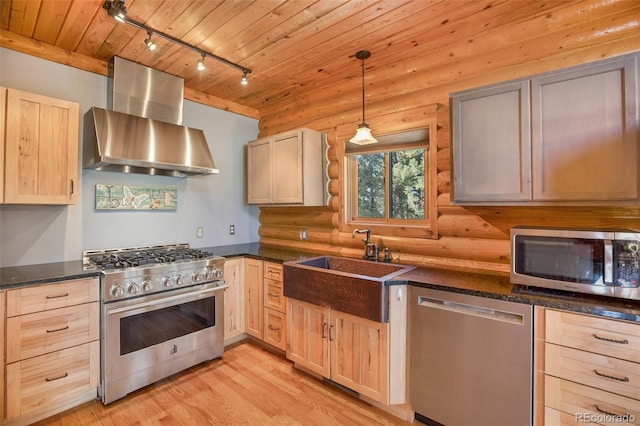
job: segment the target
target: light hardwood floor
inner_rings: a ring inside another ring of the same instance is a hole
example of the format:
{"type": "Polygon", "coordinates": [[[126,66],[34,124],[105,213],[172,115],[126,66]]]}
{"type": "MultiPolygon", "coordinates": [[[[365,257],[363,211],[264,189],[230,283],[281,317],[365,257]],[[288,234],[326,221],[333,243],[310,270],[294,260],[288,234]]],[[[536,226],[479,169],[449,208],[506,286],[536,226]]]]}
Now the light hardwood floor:
{"type": "Polygon", "coordinates": [[[404,422],[341,391],[309,375],[294,369],[293,365],[283,357],[253,343],[246,342],[226,350],[222,358],[197,366],[135,392],[120,400],[106,406],[97,401],[90,402],[40,422],[38,425],[202,425],[316,425],[320,426],[337,425],[406,425],[411,423],[404,422]]]}

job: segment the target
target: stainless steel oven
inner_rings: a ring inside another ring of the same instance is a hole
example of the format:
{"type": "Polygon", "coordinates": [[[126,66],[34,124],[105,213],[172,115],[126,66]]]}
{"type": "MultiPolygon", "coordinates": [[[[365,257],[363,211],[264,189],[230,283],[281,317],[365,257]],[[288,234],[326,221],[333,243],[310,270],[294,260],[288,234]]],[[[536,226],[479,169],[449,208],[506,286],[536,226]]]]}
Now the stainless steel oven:
{"type": "Polygon", "coordinates": [[[103,403],[108,404],[135,390],[202,362],[221,356],[224,349],[224,291],[227,287],[223,280],[224,258],[182,246],[150,249],[144,248],[119,250],[115,256],[112,251],[95,256],[92,263],[105,268],[102,283],[103,291],[101,309],[101,383],[100,392],[103,403]]]}

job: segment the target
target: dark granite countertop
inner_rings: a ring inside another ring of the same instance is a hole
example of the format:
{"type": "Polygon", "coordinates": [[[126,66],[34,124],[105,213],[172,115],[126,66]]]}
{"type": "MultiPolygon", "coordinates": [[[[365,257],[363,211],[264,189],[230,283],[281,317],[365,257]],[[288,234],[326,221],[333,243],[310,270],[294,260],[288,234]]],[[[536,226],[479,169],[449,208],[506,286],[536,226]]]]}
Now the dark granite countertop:
{"type": "MultiPolygon", "coordinates": [[[[541,289],[530,289],[510,283],[508,276],[482,274],[440,269],[418,268],[394,277],[390,284],[405,284],[509,301],[583,313],[636,322],[640,322],[640,301],[636,301],[541,289]]],[[[84,271],[82,265],[82,261],[73,261],[0,268],[0,290],[89,277],[101,275],[99,271],[84,271]]],[[[197,247],[226,258],[247,257],[280,263],[319,256],[323,253],[264,246],[256,243],[206,247],[197,247]]]]}
{"type": "Polygon", "coordinates": [[[100,276],[100,272],[95,270],[87,271],[83,270],[83,262],[79,260],[73,261],[49,263],[0,268],[0,290],[5,290],[13,288],[77,279],[100,276]]]}
{"type": "Polygon", "coordinates": [[[536,288],[529,288],[511,283],[508,276],[502,276],[436,269],[417,268],[394,278],[405,280],[411,285],[466,294],[470,295],[504,300],[514,302],[542,306],[555,309],[571,311],[640,323],[640,301],[631,300],[536,288]]]}
{"type": "Polygon", "coordinates": [[[320,256],[323,254],[316,252],[304,251],[292,249],[286,249],[266,246],[262,246],[258,243],[249,243],[245,244],[231,245],[224,246],[202,247],[198,249],[211,252],[215,255],[222,256],[226,258],[241,257],[247,257],[279,263],[313,257],[320,256]]]}

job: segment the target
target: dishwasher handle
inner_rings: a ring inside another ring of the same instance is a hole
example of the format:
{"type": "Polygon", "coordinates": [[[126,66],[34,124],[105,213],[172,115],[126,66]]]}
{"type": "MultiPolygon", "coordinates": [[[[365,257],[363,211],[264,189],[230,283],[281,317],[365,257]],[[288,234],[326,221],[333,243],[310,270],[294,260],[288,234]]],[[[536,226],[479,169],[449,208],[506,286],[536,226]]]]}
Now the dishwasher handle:
{"type": "Polygon", "coordinates": [[[525,321],[524,315],[505,311],[492,309],[487,307],[473,305],[421,296],[418,296],[417,302],[419,306],[432,308],[459,313],[469,315],[520,325],[524,325],[525,321]]]}

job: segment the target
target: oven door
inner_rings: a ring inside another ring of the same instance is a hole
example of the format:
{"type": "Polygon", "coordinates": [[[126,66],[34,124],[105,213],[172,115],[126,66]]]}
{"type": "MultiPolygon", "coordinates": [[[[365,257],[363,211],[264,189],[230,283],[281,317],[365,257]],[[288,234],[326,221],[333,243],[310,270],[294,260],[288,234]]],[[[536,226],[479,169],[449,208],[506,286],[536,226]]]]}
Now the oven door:
{"type": "Polygon", "coordinates": [[[228,287],[222,282],[212,282],[191,287],[175,289],[158,294],[102,304],[103,335],[101,347],[102,381],[102,401],[106,404],[124,396],[130,392],[199,363],[223,355],[224,289],[228,287]]]}

